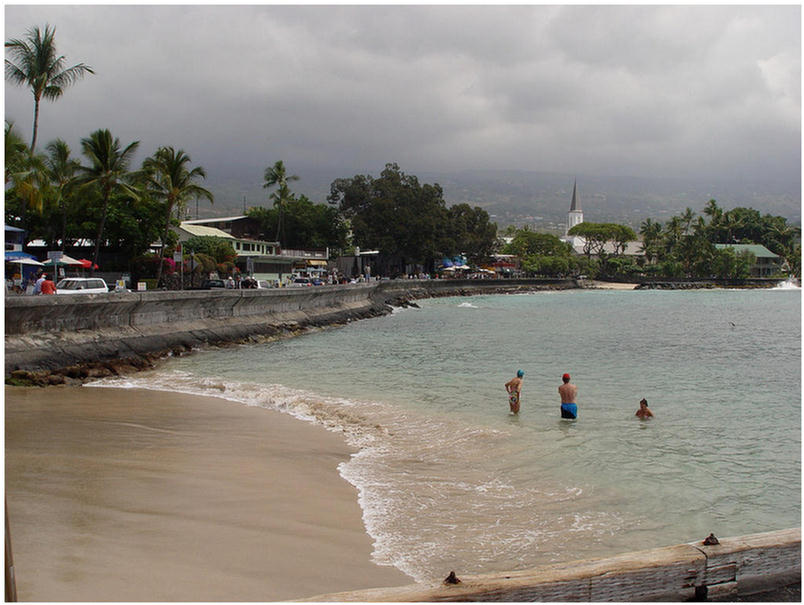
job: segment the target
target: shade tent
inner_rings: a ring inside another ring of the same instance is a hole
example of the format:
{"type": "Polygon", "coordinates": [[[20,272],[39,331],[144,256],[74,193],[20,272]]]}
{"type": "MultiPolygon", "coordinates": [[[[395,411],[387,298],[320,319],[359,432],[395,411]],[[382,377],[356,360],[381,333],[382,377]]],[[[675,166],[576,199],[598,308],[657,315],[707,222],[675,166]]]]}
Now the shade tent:
{"type": "Polygon", "coordinates": [[[43,264],[49,266],[56,265],[83,265],[82,262],[66,255],[62,255],[59,260],[54,262],[51,258],[43,264]]]}
{"type": "Polygon", "coordinates": [[[21,258],[36,260],[36,257],[33,255],[25,252],[19,251],[5,251],[5,259],[7,262],[11,262],[21,258]]]}
{"type": "Polygon", "coordinates": [[[44,266],[44,264],[34,259],[30,258],[17,258],[13,259],[6,259],[6,262],[24,265],[44,266]]]}

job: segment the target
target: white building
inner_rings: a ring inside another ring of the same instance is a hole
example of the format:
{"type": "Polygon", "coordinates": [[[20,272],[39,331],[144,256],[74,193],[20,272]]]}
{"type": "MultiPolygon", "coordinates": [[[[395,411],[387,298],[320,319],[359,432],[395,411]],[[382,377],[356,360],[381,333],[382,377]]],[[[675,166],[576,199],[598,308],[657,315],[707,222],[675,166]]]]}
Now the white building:
{"type": "Polygon", "coordinates": [[[582,254],[585,243],[585,239],[579,236],[572,236],[568,235],[568,231],[577,225],[583,222],[583,212],[578,198],[577,185],[577,181],[575,181],[567,220],[567,225],[564,236],[559,239],[565,242],[570,243],[574,251],[578,254],[582,254]]]}

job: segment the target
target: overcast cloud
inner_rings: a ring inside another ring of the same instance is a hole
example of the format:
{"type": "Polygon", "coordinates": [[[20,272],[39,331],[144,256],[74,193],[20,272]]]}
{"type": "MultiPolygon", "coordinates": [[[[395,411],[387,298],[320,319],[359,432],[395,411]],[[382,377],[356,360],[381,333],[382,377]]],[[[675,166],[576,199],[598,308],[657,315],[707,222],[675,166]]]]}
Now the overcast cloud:
{"type": "MultiPolygon", "coordinates": [[[[379,172],[386,162],[397,161],[405,172],[496,168],[604,175],[731,178],[736,175],[796,182],[801,172],[801,23],[799,6],[617,6],[100,6],[5,6],[5,39],[22,37],[30,26],[56,25],[56,40],[69,65],[84,61],[97,71],[40,109],[40,142],[62,137],[78,152],[80,138],[99,128],[109,128],[124,144],[140,139],[143,158],[162,144],[184,149],[210,173],[238,164],[266,167],[281,158],[296,175],[311,167],[340,170],[343,176],[379,172]]],[[[34,105],[30,91],[6,84],[5,115],[29,139],[34,105]]]]}

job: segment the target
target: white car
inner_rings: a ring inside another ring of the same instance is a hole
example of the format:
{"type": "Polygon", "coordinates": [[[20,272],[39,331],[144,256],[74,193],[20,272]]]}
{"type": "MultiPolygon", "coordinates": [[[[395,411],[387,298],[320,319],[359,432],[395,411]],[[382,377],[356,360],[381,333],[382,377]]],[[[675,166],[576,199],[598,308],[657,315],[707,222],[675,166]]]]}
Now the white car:
{"type": "Polygon", "coordinates": [[[108,288],[104,280],[100,278],[71,278],[62,278],[56,285],[57,295],[74,294],[85,294],[108,293],[108,288]]]}

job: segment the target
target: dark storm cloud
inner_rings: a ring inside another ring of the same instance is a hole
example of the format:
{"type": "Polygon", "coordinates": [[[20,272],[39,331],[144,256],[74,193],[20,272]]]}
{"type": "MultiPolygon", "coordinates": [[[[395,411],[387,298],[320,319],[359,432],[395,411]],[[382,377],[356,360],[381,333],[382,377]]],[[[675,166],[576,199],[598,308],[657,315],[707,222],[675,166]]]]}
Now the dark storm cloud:
{"type": "MultiPolygon", "coordinates": [[[[796,178],[800,168],[800,7],[793,6],[758,7],[454,6],[83,6],[6,6],[6,39],[22,36],[28,27],[48,23],[57,26],[57,44],[70,64],[84,60],[98,72],[68,90],[57,103],[43,103],[40,127],[42,141],[61,136],[76,147],[81,137],[98,128],[108,128],[124,142],[141,139],[144,154],[164,143],[184,148],[210,172],[217,165],[245,162],[263,166],[281,158],[290,166],[334,167],[349,175],[396,160],[406,171],[493,168],[662,176],[743,175],[757,171],[776,178],[796,178]]],[[[30,131],[32,108],[30,92],[6,86],[6,114],[24,134],[30,131]]]]}

